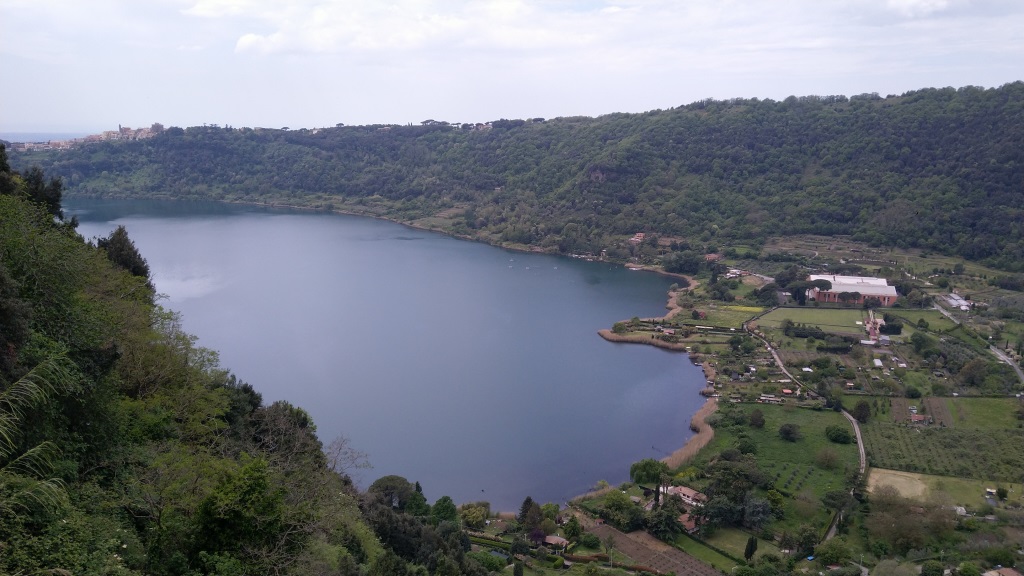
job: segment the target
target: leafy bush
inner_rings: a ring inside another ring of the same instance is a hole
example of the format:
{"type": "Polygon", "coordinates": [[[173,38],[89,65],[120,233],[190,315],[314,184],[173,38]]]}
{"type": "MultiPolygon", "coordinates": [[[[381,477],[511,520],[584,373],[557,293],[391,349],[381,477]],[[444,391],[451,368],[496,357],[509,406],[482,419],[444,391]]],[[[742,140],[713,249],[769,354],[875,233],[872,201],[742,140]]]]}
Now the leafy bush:
{"type": "Polygon", "coordinates": [[[802,437],[799,425],[791,423],[787,423],[780,426],[779,431],[780,438],[790,442],[795,442],[802,437]]]}
{"type": "Polygon", "coordinates": [[[827,438],[834,443],[845,444],[849,444],[853,442],[853,436],[846,427],[837,425],[829,425],[826,429],[825,433],[827,438]]]}
{"type": "Polygon", "coordinates": [[[584,532],[579,538],[579,543],[582,547],[594,549],[600,549],[601,545],[600,540],[598,536],[590,532],[584,532]]]}
{"type": "Polygon", "coordinates": [[[475,552],[468,552],[466,556],[475,560],[489,572],[498,572],[504,570],[507,565],[507,561],[500,557],[484,551],[477,551],[475,552]]]}

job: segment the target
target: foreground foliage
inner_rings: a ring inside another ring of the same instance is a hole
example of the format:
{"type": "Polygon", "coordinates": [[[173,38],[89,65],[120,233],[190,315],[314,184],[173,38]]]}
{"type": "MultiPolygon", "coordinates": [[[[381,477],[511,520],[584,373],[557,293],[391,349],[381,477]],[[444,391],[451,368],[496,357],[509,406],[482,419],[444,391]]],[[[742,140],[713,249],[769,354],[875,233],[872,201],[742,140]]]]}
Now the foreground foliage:
{"type": "Polygon", "coordinates": [[[485,569],[465,555],[469,546],[454,513],[436,521],[401,510],[375,492],[359,494],[345,472],[366,460],[342,438],[324,447],[307,412],[282,400],[266,406],[258,392],[219,366],[216,353],[196,346],[194,337],[182,331],[178,318],[155,303],[147,265],[121,227],[98,246],[88,245],[60,215],[60,185],[49,188],[56,196],[33,192],[32,177],[9,170],[0,145],[0,377],[0,573],[149,574],[155,575],[246,574],[399,574],[410,573],[485,574],[485,569]]]}

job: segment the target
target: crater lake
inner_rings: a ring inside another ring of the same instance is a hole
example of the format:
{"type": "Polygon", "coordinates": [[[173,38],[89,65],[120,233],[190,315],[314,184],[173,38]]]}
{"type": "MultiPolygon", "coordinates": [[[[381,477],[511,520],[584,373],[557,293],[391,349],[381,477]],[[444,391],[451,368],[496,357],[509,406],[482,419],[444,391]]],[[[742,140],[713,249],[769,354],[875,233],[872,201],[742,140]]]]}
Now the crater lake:
{"type": "Polygon", "coordinates": [[[255,387],[268,403],[283,399],[310,412],[325,445],[341,434],[368,456],[372,469],[354,471],[354,479],[364,489],[376,478],[393,473],[421,483],[429,503],[446,494],[458,503],[485,500],[498,510],[516,510],[527,495],[540,502],[563,503],[603,480],[615,484],[628,480],[629,464],[645,457],[661,458],[687,442],[690,418],[702,404],[703,373],[685,355],[648,346],[606,343],[596,332],[623,318],[663,315],[670,278],[613,265],[542,254],[515,252],[369,218],[217,203],[66,199],[65,213],[79,217],[79,232],[88,239],[107,235],[122,224],[149,264],[162,306],[180,312],[184,329],[197,336],[200,345],[218,351],[221,365],[255,387]]]}

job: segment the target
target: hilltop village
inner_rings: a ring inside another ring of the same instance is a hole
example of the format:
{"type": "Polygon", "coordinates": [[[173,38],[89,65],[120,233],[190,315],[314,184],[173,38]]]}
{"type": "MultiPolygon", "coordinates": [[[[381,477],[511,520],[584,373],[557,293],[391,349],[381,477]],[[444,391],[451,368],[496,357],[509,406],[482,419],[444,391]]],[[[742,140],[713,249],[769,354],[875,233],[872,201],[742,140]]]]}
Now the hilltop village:
{"type": "Polygon", "coordinates": [[[11,143],[11,150],[17,152],[45,151],[50,150],[68,150],[75,146],[100,142],[133,141],[149,139],[162,132],[164,128],[162,124],[154,123],[150,128],[132,128],[119,125],[117,130],[110,130],[78,138],[49,140],[42,142],[17,142],[11,143]]]}

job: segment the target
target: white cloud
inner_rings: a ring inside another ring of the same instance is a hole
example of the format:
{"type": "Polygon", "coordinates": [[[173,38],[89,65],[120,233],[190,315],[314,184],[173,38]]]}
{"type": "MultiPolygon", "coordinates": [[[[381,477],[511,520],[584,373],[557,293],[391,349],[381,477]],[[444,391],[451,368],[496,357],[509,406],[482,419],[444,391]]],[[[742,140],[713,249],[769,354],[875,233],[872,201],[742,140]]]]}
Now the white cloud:
{"type": "Polygon", "coordinates": [[[1018,0],[539,0],[90,0],[0,0],[0,54],[12,75],[75,87],[32,98],[14,91],[0,92],[0,127],[14,119],[103,114],[104,123],[124,117],[124,123],[271,125],[307,126],[436,118],[480,121],[501,117],[570,115],[643,110],[686,103],[706,96],[783,98],[791,94],[897,93],[926,86],[995,85],[1022,78],[1024,5],[1018,0]]]}
{"type": "Polygon", "coordinates": [[[917,17],[924,16],[943,11],[949,8],[953,4],[952,0],[887,0],[887,5],[889,9],[904,17],[917,17]]]}
{"type": "Polygon", "coordinates": [[[190,7],[181,11],[184,15],[208,18],[219,18],[235,16],[248,16],[265,11],[264,7],[267,3],[256,0],[198,0],[190,7]]]}

